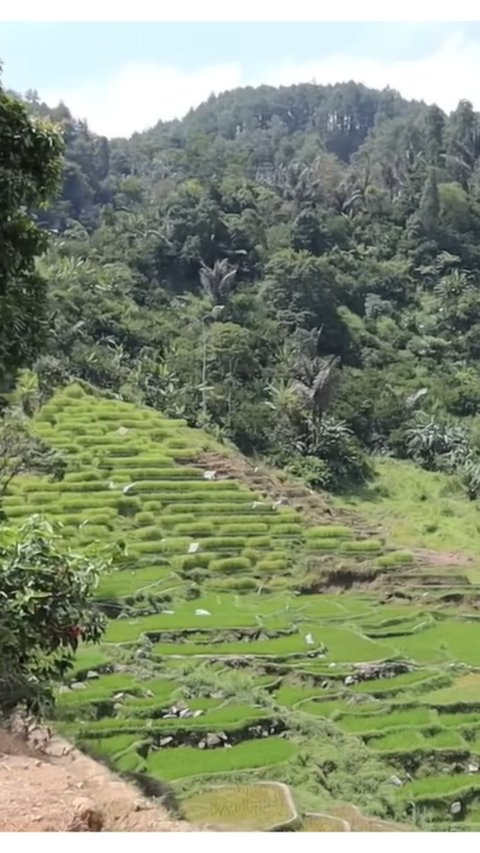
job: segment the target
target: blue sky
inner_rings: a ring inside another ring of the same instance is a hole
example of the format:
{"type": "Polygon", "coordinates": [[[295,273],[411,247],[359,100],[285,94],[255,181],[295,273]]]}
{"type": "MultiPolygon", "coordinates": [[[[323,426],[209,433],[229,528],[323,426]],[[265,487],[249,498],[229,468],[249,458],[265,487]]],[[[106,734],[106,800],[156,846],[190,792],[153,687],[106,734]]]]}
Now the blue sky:
{"type": "Polygon", "coordinates": [[[12,23],[0,22],[0,58],[4,64],[3,77],[5,85],[21,92],[33,87],[52,104],[62,98],[77,116],[87,118],[92,129],[108,135],[127,135],[150,126],[160,119],[179,117],[210,94],[240,85],[270,83],[275,85],[314,80],[324,83],[355,79],[374,86],[392,85],[406,96],[437,102],[446,109],[453,109],[460,97],[470,98],[480,110],[480,23],[326,23],[220,23],[116,22],[12,23]]]}

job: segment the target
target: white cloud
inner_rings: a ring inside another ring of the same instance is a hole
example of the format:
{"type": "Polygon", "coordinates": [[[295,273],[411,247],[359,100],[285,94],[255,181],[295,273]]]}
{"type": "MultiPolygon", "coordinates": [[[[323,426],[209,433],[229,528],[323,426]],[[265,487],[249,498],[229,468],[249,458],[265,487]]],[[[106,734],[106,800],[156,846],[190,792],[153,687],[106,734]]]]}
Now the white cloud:
{"type": "Polygon", "coordinates": [[[59,88],[54,92],[41,92],[42,99],[52,104],[62,99],[76,116],[87,119],[92,130],[108,136],[122,136],[151,127],[160,119],[166,120],[182,116],[191,108],[202,102],[213,92],[217,93],[242,85],[257,85],[261,83],[276,85],[315,81],[324,84],[354,80],[376,88],[391,87],[400,91],[403,96],[437,103],[447,111],[454,109],[461,97],[469,100],[480,110],[480,43],[459,34],[453,34],[431,54],[418,59],[382,61],[370,58],[337,54],[304,63],[291,60],[254,76],[235,62],[222,65],[208,65],[190,72],[154,63],[144,64],[134,63],[126,65],[110,79],[72,88],[59,88]]]}
{"type": "Polygon", "coordinates": [[[242,75],[240,66],[234,63],[216,66],[210,65],[193,72],[185,72],[176,68],[153,63],[144,64],[132,63],[126,65],[110,79],[81,85],[75,88],[59,87],[54,91],[43,91],[39,94],[46,103],[56,104],[62,99],[75,116],[87,120],[91,130],[110,137],[127,136],[155,125],[160,119],[167,120],[183,116],[193,106],[200,104],[212,93],[237,87],[242,84],[242,75]]]}

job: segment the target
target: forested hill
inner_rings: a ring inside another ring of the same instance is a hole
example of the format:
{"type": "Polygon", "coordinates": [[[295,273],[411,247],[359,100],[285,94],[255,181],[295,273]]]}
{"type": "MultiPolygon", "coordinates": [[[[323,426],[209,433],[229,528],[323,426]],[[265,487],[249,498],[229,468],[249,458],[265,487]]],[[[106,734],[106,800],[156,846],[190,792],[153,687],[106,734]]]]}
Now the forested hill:
{"type": "Polygon", "coordinates": [[[334,86],[305,85],[240,89],[211,98],[180,121],[163,123],[126,141],[96,137],[62,105],[51,110],[30,92],[28,109],[62,124],[66,148],[62,190],[56,203],[37,217],[55,235],[37,267],[48,282],[48,298],[22,319],[21,335],[35,325],[35,344],[29,363],[45,390],[75,376],[211,430],[247,452],[260,452],[317,485],[337,490],[370,477],[369,453],[378,452],[413,458],[422,466],[459,472],[472,498],[480,491],[479,437],[475,419],[480,402],[480,116],[463,100],[449,117],[437,107],[408,101],[392,90],[375,91],[353,82],[334,86]],[[36,332],[42,313],[45,319],[43,343],[36,332]]]}

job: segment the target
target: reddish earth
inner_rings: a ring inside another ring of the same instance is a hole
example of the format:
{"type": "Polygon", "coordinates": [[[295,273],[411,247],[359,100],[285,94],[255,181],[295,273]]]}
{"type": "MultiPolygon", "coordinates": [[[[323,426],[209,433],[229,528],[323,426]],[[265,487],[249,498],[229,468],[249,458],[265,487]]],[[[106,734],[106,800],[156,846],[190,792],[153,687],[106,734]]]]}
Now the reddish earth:
{"type": "Polygon", "coordinates": [[[119,778],[105,767],[77,750],[70,744],[55,736],[48,743],[44,742],[41,752],[20,737],[0,730],[0,832],[50,832],[83,831],[142,832],[178,832],[199,830],[191,825],[174,820],[157,801],[146,799],[135,786],[119,778]]]}

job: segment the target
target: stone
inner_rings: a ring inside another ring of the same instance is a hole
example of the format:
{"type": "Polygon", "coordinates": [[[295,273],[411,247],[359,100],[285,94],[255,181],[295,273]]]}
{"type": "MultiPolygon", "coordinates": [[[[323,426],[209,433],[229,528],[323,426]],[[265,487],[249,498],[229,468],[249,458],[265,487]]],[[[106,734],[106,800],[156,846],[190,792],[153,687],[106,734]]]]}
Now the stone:
{"type": "Polygon", "coordinates": [[[204,749],[206,748],[206,744],[203,740],[198,743],[198,748],[200,749],[204,749]]]}
{"type": "Polygon", "coordinates": [[[320,685],[322,689],[325,689],[329,687],[329,683],[327,680],[323,680],[320,685]]]}
{"type": "Polygon", "coordinates": [[[70,686],[72,691],[73,690],[82,690],[86,689],[86,687],[85,683],[81,682],[73,682],[70,686]]]}
{"type": "Polygon", "coordinates": [[[99,678],[99,673],[91,670],[87,672],[87,679],[95,679],[99,678]]]}
{"type": "Polygon", "coordinates": [[[262,507],[265,505],[263,501],[253,501],[252,505],[252,509],[254,509],[254,510],[262,507]]]}
{"type": "Polygon", "coordinates": [[[94,802],[88,798],[77,798],[73,804],[73,814],[67,830],[69,832],[99,832],[103,829],[104,823],[104,816],[100,809],[98,809],[94,802]]]}
{"type": "Polygon", "coordinates": [[[453,816],[457,815],[461,813],[463,808],[462,802],[459,800],[453,802],[450,807],[450,814],[453,816]]]}
{"type": "Polygon", "coordinates": [[[228,737],[226,733],[224,732],[220,732],[219,731],[218,736],[221,740],[225,742],[228,741],[228,737]]]}
{"type": "Polygon", "coordinates": [[[202,715],[203,715],[204,711],[200,709],[198,709],[193,711],[193,717],[196,718],[202,715]]]}
{"type": "Polygon", "coordinates": [[[211,614],[209,611],[202,609],[196,609],[195,611],[195,615],[198,616],[211,616],[211,614]]]}
{"type": "Polygon", "coordinates": [[[70,692],[70,687],[66,685],[61,685],[58,689],[59,694],[64,694],[70,692]]]}
{"type": "Polygon", "coordinates": [[[215,748],[222,745],[222,740],[220,736],[214,733],[207,733],[205,740],[206,748],[215,748]]]}
{"type": "Polygon", "coordinates": [[[402,787],[403,783],[401,779],[397,776],[396,775],[392,775],[389,779],[390,782],[397,787],[402,787]]]}
{"type": "Polygon", "coordinates": [[[172,736],[166,736],[168,737],[161,738],[159,742],[159,746],[161,747],[165,747],[173,743],[174,739],[172,736]]]}
{"type": "Polygon", "coordinates": [[[468,772],[475,773],[473,772],[478,772],[479,768],[479,765],[476,763],[472,763],[474,762],[467,764],[467,768],[468,772]]]}
{"type": "Polygon", "coordinates": [[[113,696],[113,700],[116,701],[118,701],[124,698],[125,694],[124,692],[119,692],[113,696]]]}
{"type": "Polygon", "coordinates": [[[200,545],[198,542],[192,542],[188,547],[187,553],[190,554],[194,554],[198,552],[200,545]]]}
{"type": "Polygon", "coordinates": [[[216,479],[217,472],[214,470],[204,471],[203,478],[206,480],[208,480],[212,481],[216,479]]]}
{"type": "Polygon", "coordinates": [[[355,679],[351,676],[346,676],[345,680],[344,678],[344,683],[346,686],[350,686],[355,684],[356,683],[355,679]]]}
{"type": "Polygon", "coordinates": [[[309,633],[305,635],[305,642],[309,645],[311,646],[315,644],[314,638],[313,637],[311,633],[309,633]]]}
{"type": "Polygon", "coordinates": [[[193,712],[189,709],[187,708],[180,711],[179,716],[181,718],[189,718],[193,717],[193,712]]]}

